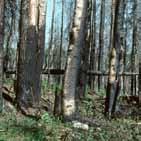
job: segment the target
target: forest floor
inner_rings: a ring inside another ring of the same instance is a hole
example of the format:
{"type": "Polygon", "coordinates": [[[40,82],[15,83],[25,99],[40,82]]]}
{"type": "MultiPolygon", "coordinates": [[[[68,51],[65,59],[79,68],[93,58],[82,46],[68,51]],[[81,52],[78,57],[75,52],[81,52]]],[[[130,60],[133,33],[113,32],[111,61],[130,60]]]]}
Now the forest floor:
{"type": "MultiPolygon", "coordinates": [[[[103,114],[104,104],[104,98],[102,94],[98,93],[99,94],[92,95],[88,94],[86,98],[82,102],[79,106],[79,110],[82,117],[89,117],[94,119],[97,121],[96,125],[91,126],[88,130],[79,129],[73,127],[72,123],[64,123],[59,119],[46,112],[42,114],[41,119],[35,119],[27,117],[19,113],[15,110],[14,109],[11,111],[0,114],[0,141],[141,141],[141,114],[138,112],[141,112],[141,109],[132,103],[133,104],[128,104],[124,101],[122,99],[122,105],[117,106],[119,109],[117,113],[116,118],[109,120],[105,118],[103,114]]],[[[50,92],[50,98],[54,99],[53,98],[50,92]]]]}

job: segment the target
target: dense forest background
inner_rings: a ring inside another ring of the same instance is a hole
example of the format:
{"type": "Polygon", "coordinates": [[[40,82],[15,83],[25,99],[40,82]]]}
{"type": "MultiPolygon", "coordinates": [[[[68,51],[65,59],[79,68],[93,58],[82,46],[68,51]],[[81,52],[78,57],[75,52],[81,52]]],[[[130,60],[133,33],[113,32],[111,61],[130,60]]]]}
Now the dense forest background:
{"type": "MultiPolygon", "coordinates": [[[[23,128],[20,124],[24,118],[26,122],[22,125],[26,128],[27,122],[31,122],[31,126],[35,126],[37,132],[34,135],[34,127],[30,129],[27,127],[33,134],[33,136],[26,135],[32,140],[79,140],[94,140],[111,141],[117,139],[117,141],[122,140],[140,140],[141,136],[139,129],[141,113],[140,111],[141,99],[141,0],[49,0],[0,0],[0,113],[0,123],[4,123],[0,128],[0,133],[3,141],[6,137],[3,132],[7,132],[11,123],[12,129],[17,132],[18,129],[13,126],[13,121],[19,129],[23,128]],[[119,124],[123,124],[123,128],[128,132],[127,137],[124,136],[124,129],[119,128],[121,131],[121,137],[117,136],[117,132],[113,133],[116,137],[113,137],[107,129],[113,125],[117,128],[119,124]],[[59,139],[57,137],[53,138],[55,131],[58,135],[59,139]],[[61,126],[64,130],[65,135],[62,135],[61,126]],[[52,132],[52,135],[47,135],[46,132],[52,132]],[[12,117],[11,122],[9,122],[9,115],[12,117]],[[46,129],[48,125],[52,129],[46,129]],[[73,128],[79,129],[73,132],[73,128]],[[69,134],[75,133],[74,137],[69,134]],[[134,129],[129,129],[134,125],[134,129]],[[93,135],[94,131],[98,134],[93,135]],[[82,130],[79,136],[79,130],[82,130]],[[127,124],[131,120],[131,124],[127,124]],[[83,137],[83,129],[85,134],[83,137]],[[119,120],[120,116],[123,119],[119,120]],[[54,127],[59,129],[53,129],[54,127]]],[[[8,135],[11,136],[11,128],[8,135]]]]}

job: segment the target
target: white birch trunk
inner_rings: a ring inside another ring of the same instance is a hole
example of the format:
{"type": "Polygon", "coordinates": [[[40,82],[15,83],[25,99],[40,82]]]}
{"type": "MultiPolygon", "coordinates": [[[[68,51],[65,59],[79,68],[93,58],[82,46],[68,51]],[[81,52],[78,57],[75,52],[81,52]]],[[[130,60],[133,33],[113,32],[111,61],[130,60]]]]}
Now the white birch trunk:
{"type": "Polygon", "coordinates": [[[79,71],[81,60],[81,50],[83,47],[84,40],[86,31],[85,30],[85,29],[87,14],[88,0],[76,0],[76,5],[74,17],[73,21],[72,30],[70,36],[70,41],[69,46],[67,63],[65,75],[64,82],[63,102],[63,113],[64,117],[69,117],[71,118],[75,113],[76,108],[75,104],[76,88],[78,71],[79,71]]]}

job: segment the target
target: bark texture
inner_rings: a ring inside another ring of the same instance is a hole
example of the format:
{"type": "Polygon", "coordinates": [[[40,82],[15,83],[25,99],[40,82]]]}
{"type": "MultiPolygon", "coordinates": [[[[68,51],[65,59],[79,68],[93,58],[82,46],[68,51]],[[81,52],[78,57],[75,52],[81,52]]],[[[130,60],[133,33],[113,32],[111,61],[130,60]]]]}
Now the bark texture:
{"type": "Polygon", "coordinates": [[[0,0],[0,112],[2,112],[3,106],[2,92],[3,80],[3,51],[4,37],[4,0],[0,0]]]}
{"type": "MultiPolygon", "coordinates": [[[[100,25],[99,40],[99,46],[98,61],[98,71],[103,71],[103,65],[104,67],[103,63],[104,49],[104,30],[105,16],[105,0],[101,0],[101,10],[100,25]]],[[[99,75],[98,77],[98,88],[100,91],[102,80],[102,79],[99,75]]]]}
{"type": "Polygon", "coordinates": [[[110,45],[111,53],[110,51],[109,67],[109,71],[107,87],[106,95],[105,108],[105,114],[109,116],[113,113],[115,109],[115,105],[117,97],[117,96],[119,93],[119,75],[118,75],[120,67],[119,66],[120,59],[119,58],[119,51],[120,47],[119,40],[119,35],[117,30],[118,28],[118,16],[119,6],[120,2],[117,0],[112,0],[112,13],[111,28],[111,32],[110,45]]]}
{"type": "Polygon", "coordinates": [[[70,34],[70,40],[68,52],[68,56],[65,75],[64,81],[63,100],[63,116],[69,118],[73,117],[75,113],[76,108],[75,104],[76,90],[76,86],[78,79],[79,78],[77,78],[81,62],[81,50],[83,46],[85,35],[85,30],[87,14],[88,0],[76,0],[76,5],[74,17],[73,21],[72,30],[70,34]]]}
{"type": "MultiPolygon", "coordinates": [[[[63,39],[64,33],[63,35],[64,25],[64,4],[65,6],[64,0],[62,0],[62,4],[61,19],[61,33],[60,38],[59,53],[59,57],[58,61],[59,60],[57,64],[57,68],[61,70],[62,66],[62,58],[63,60],[62,55],[63,43],[63,39]]],[[[60,88],[56,87],[55,95],[54,108],[54,115],[56,116],[61,115],[61,101],[62,103],[61,98],[62,94],[61,96],[62,91],[60,94],[59,89],[60,88]]],[[[62,84],[62,77],[60,76],[58,76],[57,80],[57,84],[58,86],[62,84]]]]}
{"type": "MultiPolygon", "coordinates": [[[[89,59],[90,58],[89,68],[92,72],[92,70],[95,71],[96,71],[96,63],[95,65],[96,57],[96,0],[93,0],[92,3],[92,12],[91,17],[92,15],[91,19],[92,17],[91,26],[91,34],[90,41],[91,39],[90,50],[90,54],[88,55],[90,55],[89,59]]],[[[95,76],[91,75],[89,77],[89,84],[91,89],[94,89],[95,83],[95,76]]]]}
{"type": "Polygon", "coordinates": [[[17,81],[17,101],[19,108],[23,110],[24,112],[26,108],[33,107],[38,107],[39,105],[40,98],[41,94],[40,90],[41,86],[41,81],[40,76],[42,68],[43,58],[44,52],[43,54],[44,49],[45,31],[45,0],[40,0],[38,4],[38,0],[29,0],[31,1],[25,0],[21,0],[20,20],[19,29],[20,36],[18,48],[18,60],[17,81]]]}
{"type": "Polygon", "coordinates": [[[137,21],[138,25],[137,23],[138,37],[138,49],[139,63],[139,70],[138,85],[139,85],[138,87],[139,101],[140,105],[141,103],[141,1],[136,1],[138,2],[137,5],[137,13],[138,13],[137,17],[137,21]]]}

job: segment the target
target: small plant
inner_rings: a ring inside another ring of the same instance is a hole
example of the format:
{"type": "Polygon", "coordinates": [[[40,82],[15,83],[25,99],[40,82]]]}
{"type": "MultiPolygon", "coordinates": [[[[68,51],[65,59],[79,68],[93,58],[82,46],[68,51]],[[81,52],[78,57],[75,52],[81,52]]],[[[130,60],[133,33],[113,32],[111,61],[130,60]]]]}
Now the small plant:
{"type": "Polygon", "coordinates": [[[43,114],[41,118],[43,122],[48,124],[52,124],[53,120],[51,116],[47,113],[46,113],[44,114],[43,114]]]}

